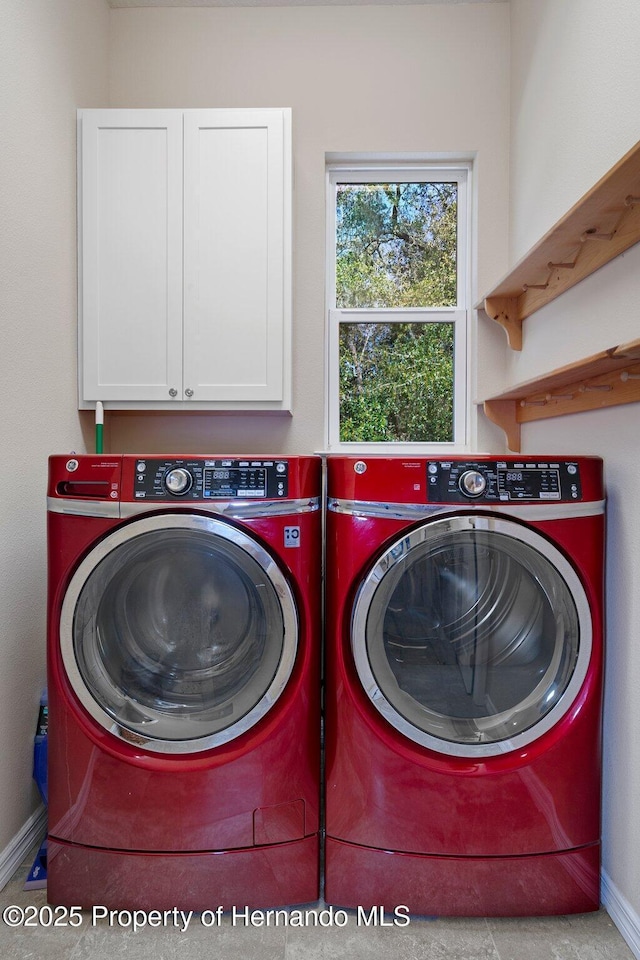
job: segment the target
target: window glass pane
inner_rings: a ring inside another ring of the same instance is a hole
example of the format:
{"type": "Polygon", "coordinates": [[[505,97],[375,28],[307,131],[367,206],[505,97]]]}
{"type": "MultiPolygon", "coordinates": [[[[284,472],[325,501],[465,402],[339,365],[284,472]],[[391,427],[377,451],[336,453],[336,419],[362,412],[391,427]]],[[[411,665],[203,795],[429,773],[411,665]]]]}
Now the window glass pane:
{"type": "Polygon", "coordinates": [[[420,323],[341,323],[339,335],[340,393],[340,442],[449,442],[453,441],[454,324],[449,322],[424,322],[420,323]]]}
{"type": "Polygon", "coordinates": [[[457,304],[457,183],[336,184],[336,307],[347,308],[445,307],[457,304]]]}

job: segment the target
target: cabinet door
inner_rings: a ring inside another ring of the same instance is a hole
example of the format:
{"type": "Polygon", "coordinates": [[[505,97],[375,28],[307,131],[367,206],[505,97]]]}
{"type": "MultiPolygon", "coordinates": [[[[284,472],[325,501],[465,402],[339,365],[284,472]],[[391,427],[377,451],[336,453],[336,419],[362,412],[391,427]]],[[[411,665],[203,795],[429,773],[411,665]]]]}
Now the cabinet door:
{"type": "Polygon", "coordinates": [[[79,303],[81,315],[80,333],[81,401],[170,401],[182,397],[182,110],[88,110],[79,112],[80,140],[80,280],[79,303]]]}
{"type": "Polygon", "coordinates": [[[291,169],[290,111],[286,109],[228,110],[185,110],[184,273],[184,383],[186,396],[198,401],[218,401],[227,406],[258,406],[286,408],[290,403],[291,169]]]}

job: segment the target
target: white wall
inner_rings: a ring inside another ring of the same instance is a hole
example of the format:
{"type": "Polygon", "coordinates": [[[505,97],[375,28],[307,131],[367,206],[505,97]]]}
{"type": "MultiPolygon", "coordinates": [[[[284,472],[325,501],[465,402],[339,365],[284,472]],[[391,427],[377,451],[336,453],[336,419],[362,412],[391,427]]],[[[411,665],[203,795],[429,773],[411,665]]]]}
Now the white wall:
{"type": "Polygon", "coordinates": [[[205,9],[124,9],[112,11],[110,104],[123,107],[286,106],[293,107],[294,151],[294,417],[252,417],[216,415],[110,416],[109,442],[113,450],[138,451],[214,449],[299,452],[323,448],[323,344],[325,313],[325,153],[330,152],[477,152],[479,192],[479,289],[486,287],[505,267],[507,251],[507,162],[508,158],[509,34],[508,4],[478,4],[348,7],[205,9]]]}
{"type": "MultiPolygon", "coordinates": [[[[640,139],[640,61],[636,39],[640,36],[640,4],[635,0],[512,0],[511,255],[515,262],[538,239],[640,139]]],[[[640,519],[636,478],[640,470],[640,416],[637,404],[526,425],[522,432],[524,452],[591,453],[604,457],[608,491],[607,636],[605,713],[604,858],[606,904],[619,923],[626,911],[632,944],[640,957],[640,821],[637,814],[640,791],[640,664],[640,519]]],[[[524,351],[506,358],[509,380],[517,383],[605,348],[640,337],[640,244],[524,322],[524,351]]]]}
{"type": "Polygon", "coordinates": [[[108,6],[103,0],[5,0],[0,4],[0,208],[2,212],[0,227],[0,360],[3,403],[0,418],[0,453],[2,461],[0,572],[0,851],[5,850],[39,802],[31,777],[32,751],[40,694],[45,684],[45,600],[46,596],[45,519],[46,459],[49,453],[84,448],[81,424],[76,408],[76,282],[75,111],[80,102],[106,103],[108,6]]]}

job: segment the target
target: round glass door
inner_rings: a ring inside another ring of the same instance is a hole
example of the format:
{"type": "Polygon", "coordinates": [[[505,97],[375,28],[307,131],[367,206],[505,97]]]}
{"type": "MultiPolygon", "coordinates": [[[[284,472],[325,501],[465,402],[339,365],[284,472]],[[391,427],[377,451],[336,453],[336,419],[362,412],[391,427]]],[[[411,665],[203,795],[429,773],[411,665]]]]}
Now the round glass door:
{"type": "Polygon", "coordinates": [[[167,515],[140,519],[105,538],[80,565],[67,590],[61,617],[61,652],[70,682],[84,706],[104,727],[125,740],[157,752],[194,752],[230,741],[254,725],[275,703],[291,674],[297,647],[297,618],[290,586],[269,554],[247,534],[219,520],[193,515],[167,515]]]}
{"type": "Polygon", "coordinates": [[[391,724],[410,739],[443,753],[461,756],[488,756],[512,750],[536,739],[566,713],[584,682],[591,654],[591,622],[585,592],[572,566],[556,548],[536,532],[513,521],[477,516],[457,516],[429,522],[397,540],[380,558],[362,584],[355,603],[352,625],[352,648],[359,677],[372,703],[391,724]]]}

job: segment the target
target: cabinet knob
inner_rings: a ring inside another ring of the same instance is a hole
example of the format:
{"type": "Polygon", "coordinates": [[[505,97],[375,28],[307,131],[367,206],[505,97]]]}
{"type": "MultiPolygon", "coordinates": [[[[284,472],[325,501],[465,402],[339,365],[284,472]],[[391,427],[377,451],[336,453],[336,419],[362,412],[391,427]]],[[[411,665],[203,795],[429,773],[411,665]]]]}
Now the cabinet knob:
{"type": "Polygon", "coordinates": [[[183,392],[185,392],[185,396],[189,398],[193,397],[194,393],[193,389],[188,388],[183,392]]]}
{"type": "Polygon", "coordinates": [[[174,398],[176,397],[178,392],[176,388],[170,388],[168,392],[171,397],[174,398]]]}

